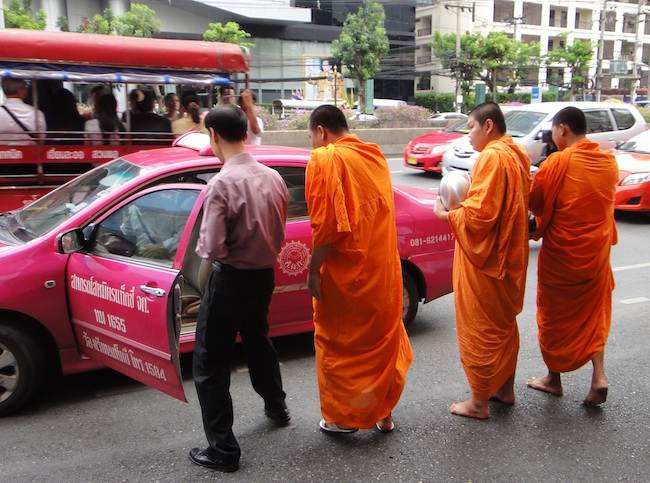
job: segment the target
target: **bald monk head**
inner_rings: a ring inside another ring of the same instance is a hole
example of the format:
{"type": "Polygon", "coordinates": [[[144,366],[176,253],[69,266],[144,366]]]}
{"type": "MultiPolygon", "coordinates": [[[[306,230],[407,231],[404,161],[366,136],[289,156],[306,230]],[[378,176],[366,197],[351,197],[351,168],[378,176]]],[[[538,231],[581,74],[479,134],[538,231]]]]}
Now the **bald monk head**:
{"type": "Polygon", "coordinates": [[[311,141],[312,147],[315,149],[329,144],[334,142],[338,139],[349,134],[349,130],[346,118],[342,111],[334,105],[323,105],[316,108],[310,116],[308,126],[308,135],[311,141]]]}
{"type": "Polygon", "coordinates": [[[469,135],[470,142],[475,150],[481,152],[490,141],[499,139],[506,134],[506,126],[503,114],[499,106],[493,102],[486,102],[477,106],[470,112],[468,120],[468,126],[470,130],[469,135]]]}
{"type": "Polygon", "coordinates": [[[575,107],[566,107],[558,112],[554,117],[552,123],[552,137],[554,142],[560,151],[580,140],[585,138],[587,129],[586,118],[583,111],[575,107]]]}

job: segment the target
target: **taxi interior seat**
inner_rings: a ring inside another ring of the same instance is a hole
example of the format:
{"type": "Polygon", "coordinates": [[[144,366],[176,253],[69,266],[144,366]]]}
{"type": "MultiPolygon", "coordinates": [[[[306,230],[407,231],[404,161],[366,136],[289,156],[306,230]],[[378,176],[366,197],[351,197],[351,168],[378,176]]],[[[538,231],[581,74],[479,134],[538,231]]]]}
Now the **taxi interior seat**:
{"type": "Polygon", "coordinates": [[[203,259],[196,254],[195,250],[198,239],[202,216],[200,214],[192,230],[186,251],[181,272],[183,282],[181,292],[181,309],[182,331],[185,332],[194,329],[202,295],[208,280],[211,273],[212,265],[209,260],[203,259]]]}

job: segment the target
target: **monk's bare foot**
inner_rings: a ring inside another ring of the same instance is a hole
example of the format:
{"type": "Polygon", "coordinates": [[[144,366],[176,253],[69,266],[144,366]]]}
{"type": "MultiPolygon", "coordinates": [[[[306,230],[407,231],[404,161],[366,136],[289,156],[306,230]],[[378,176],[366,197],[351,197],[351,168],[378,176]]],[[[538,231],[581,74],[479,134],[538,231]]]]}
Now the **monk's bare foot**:
{"type": "Polygon", "coordinates": [[[601,404],[605,403],[607,398],[608,392],[608,387],[606,386],[596,387],[592,386],[586,398],[584,399],[583,404],[592,406],[601,404]]]}
{"type": "Polygon", "coordinates": [[[449,409],[451,413],[460,416],[484,420],[489,418],[490,414],[486,402],[485,406],[481,405],[477,405],[475,401],[471,399],[463,402],[456,403],[451,405],[449,409]]]}
{"type": "Polygon", "coordinates": [[[515,401],[515,400],[514,392],[510,394],[506,394],[502,395],[498,393],[491,397],[489,401],[494,401],[502,404],[509,405],[514,405],[515,401]]]}
{"type": "Polygon", "coordinates": [[[527,382],[528,387],[551,394],[555,396],[562,396],[563,392],[562,385],[553,383],[550,376],[546,376],[529,379],[527,382]]]}

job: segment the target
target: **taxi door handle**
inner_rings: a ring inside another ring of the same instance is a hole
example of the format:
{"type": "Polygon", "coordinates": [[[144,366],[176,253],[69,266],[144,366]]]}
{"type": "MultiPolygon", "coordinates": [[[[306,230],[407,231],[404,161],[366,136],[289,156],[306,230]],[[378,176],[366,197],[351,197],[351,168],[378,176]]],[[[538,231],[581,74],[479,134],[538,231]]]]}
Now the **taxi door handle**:
{"type": "Polygon", "coordinates": [[[159,288],[155,288],[149,287],[145,285],[140,285],[139,289],[143,292],[158,297],[164,297],[165,293],[166,293],[164,289],[159,288]]]}

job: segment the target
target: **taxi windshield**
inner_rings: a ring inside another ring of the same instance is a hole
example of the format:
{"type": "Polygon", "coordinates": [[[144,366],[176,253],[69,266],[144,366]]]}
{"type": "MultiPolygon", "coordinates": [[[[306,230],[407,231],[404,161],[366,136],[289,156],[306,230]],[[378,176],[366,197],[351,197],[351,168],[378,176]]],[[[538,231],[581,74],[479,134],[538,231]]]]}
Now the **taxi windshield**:
{"type": "Polygon", "coordinates": [[[143,168],[119,158],[76,178],[19,211],[15,212],[11,225],[12,232],[20,240],[27,241],[43,235],[57,226],[79,211],[140,174],[143,168]]]}

